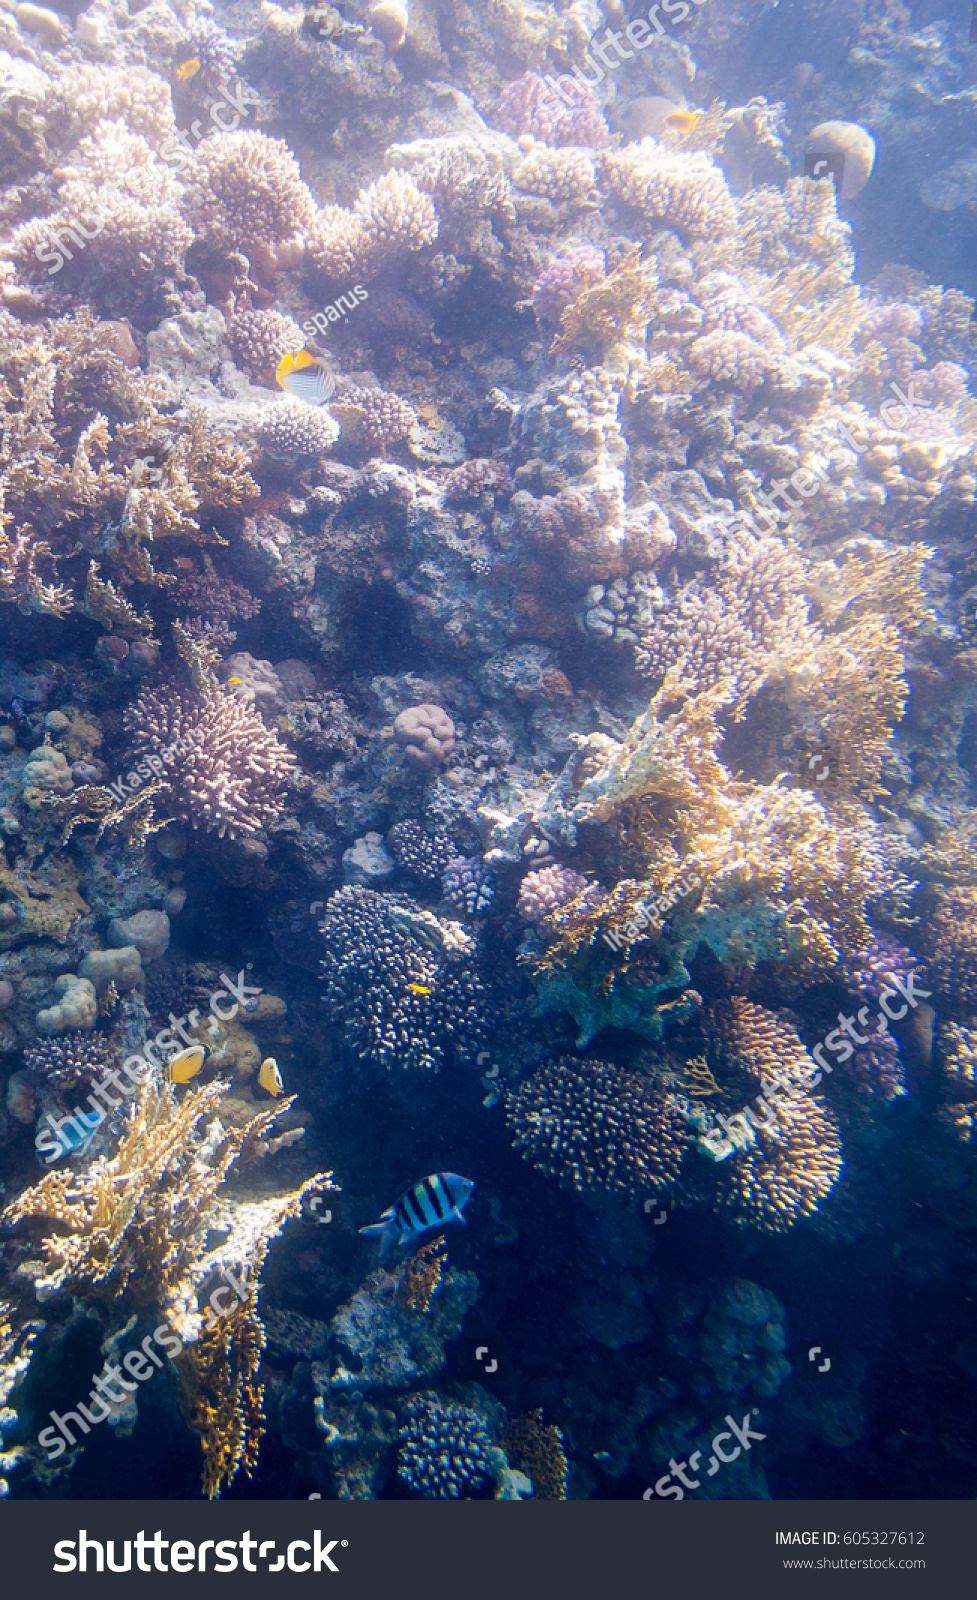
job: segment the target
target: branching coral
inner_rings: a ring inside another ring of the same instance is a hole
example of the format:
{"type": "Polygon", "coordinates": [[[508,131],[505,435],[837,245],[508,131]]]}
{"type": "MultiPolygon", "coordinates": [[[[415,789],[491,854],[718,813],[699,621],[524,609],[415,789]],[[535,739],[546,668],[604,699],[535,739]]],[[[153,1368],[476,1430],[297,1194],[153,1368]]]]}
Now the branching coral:
{"type": "Polygon", "coordinates": [[[51,549],[28,529],[22,529],[10,534],[6,531],[14,518],[3,510],[7,479],[0,478],[0,600],[16,604],[22,611],[64,617],[72,608],[72,594],[66,586],[45,583],[37,570],[52,563],[51,549]]]}
{"type": "Polygon", "coordinates": [[[299,166],[286,143],[255,131],[212,134],[199,145],[185,175],[184,212],[197,235],[220,248],[247,251],[250,247],[281,245],[313,225],[316,203],[301,177],[299,166]]]}
{"type": "Polygon", "coordinates": [[[334,1019],[343,1023],[348,1041],[361,1056],[370,1056],[387,1065],[436,1070],[450,1053],[470,1060],[486,1044],[484,1012],[487,993],[477,973],[477,943],[461,924],[434,916],[405,896],[381,894],[359,886],[348,886],[336,892],[327,904],[323,925],[325,994],[334,1019]]]}
{"type": "Polygon", "coordinates": [[[564,1436],[558,1426],[544,1424],[542,1408],[538,1408],[521,1416],[510,1419],[503,1430],[502,1445],[511,1466],[529,1476],[533,1484],[535,1500],[566,1500],[569,1465],[564,1448],[564,1436]]]}
{"type": "Polygon", "coordinates": [[[491,1478],[494,1468],[490,1456],[492,1445],[480,1414],[469,1408],[443,1402],[435,1391],[415,1395],[402,1409],[402,1424],[399,1432],[398,1475],[413,1493],[424,1498],[439,1499],[469,1498],[491,1478]]]}
{"type": "Polygon", "coordinates": [[[293,1193],[253,1202],[230,1201],[220,1193],[233,1166],[254,1157],[257,1145],[291,1100],[262,1112],[243,1125],[224,1129],[216,1115],[229,1085],[216,1081],[179,1099],[171,1087],[146,1083],[130,1111],[114,1156],[97,1158],[86,1171],[54,1170],[23,1192],[2,1215],[7,1225],[53,1222],[59,1230],[42,1238],[35,1290],[41,1302],[59,1292],[84,1292],[108,1307],[121,1295],[134,1306],[156,1305],[182,1339],[193,1341],[203,1325],[197,1292],[225,1262],[245,1280],[258,1276],[268,1246],[288,1218],[298,1215],[305,1191],[329,1184],[331,1175],[319,1174],[293,1193]],[[207,1235],[219,1227],[225,1241],[214,1249],[207,1235]]]}
{"type": "Polygon", "coordinates": [[[383,175],[361,192],[351,211],[338,206],[328,206],[316,212],[306,224],[307,246],[312,263],[333,280],[372,276],[389,256],[399,251],[417,252],[436,239],[440,225],[433,201],[406,171],[396,170],[383,175]]]}
{"type": "Polygon", "coordinates": [[[811,674],[818,632],[810,625],[808,607],[799,591],[805,570],[792,548],[775,539],[754,539],[746,535],[741,542],[729,542],[725,577],[708,589],[698,580],[691,580],[658,616],[653,630],[642,639],[635,657],[638,668],[649,676],[663,678],[671,669],[674,682],[693,695],[724,683],[736,712],[742,713],[746,703],[770,677],[811,674]]]}
{"type": "Polygon", "coordinates": [[[925,958],[925,968],[928,978],[941,993],[958,1005],[977,1006],[977,888],[958,886],[939,891],[937,905],[930,914],[921,937],[925,958]]]}
{"type": "Polygon", "coordinates": [[[282,813],[281,785],[294,767],[294,758],[257,714],[244,702],[216,687],[200,695],[165,689],[149,690],[125,713],[126,728],[133,737],[133,759],[154,758],[162,769],[159,802],[168,815],[224,837],[254,833],[273,824],[282,813]]]}
{"type": "Polygon", "coordinates": [[[735,998],[714,1011],[713,1022],[721,1066],[719,1076],[726,1103],[738,1117],[761,1088],[774,1101],[776,1115],[766,1106],[754,1121],[740,1123],[745,1132],[740,1147],[717,1164],[714,1204],[739,1224],[770,1232],[786,1231],[802,1218],[812,1216],[837,1182],[844,1165],[840,1135],[834,1114],[810,1088],[818,1072],[795,1030],[786,1020],[748,1001],[735,998]]]}
{"type": "Polygon", "coordinates": [[[603,174],[612,192],[625,203],[636,208],[649,221],[658,221],[691,237],[719,237],[732,233],[736,225],[736,214],[731,195],[721,172],[704,152],[685,154],[669,151],[649,140],[643,140],[640,144],[606,156],[603,166],[603,174]]]}
{"type": "Polygon", "coordinates": [[[680,1116],[668,1106],[665,1094],[642,1074],[625,1072],[603,1061],[565,1059],[542,1068],[510,1094],[505,1108],[514,1146],[539,1169],[571,1188],[631,1194],[640,1193],[661,1194],[676,1182],[691,1138],[680,1116]]]}

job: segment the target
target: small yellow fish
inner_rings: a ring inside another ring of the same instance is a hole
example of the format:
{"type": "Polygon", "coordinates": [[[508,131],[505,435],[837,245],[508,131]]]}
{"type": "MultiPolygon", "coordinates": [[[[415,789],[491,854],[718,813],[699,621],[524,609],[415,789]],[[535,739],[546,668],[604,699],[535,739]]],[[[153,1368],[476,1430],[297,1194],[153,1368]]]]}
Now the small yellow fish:
{"type": "Polygon", "coordinates": [[[243,680],[238,676],[231,676],[226,680],[229,685],[240,685],[243,680]]]}
{"type": "Polygon", "coordinates": [[[174,1084],[185,1084],[191,1081],[200,1071],[207,1057],[208,1051],[206,1046],[192,1046],[180,1052],[168,1061],[166,1068],[167,1081],[174,1084]]]}
{"type": "Polygon", "coordinates": [[[276,379],[280,386],[290,394],[308,404],[318,406],[323,405],[335,394],[336,378],[334,372],[322,358],[313,356],[308,350],[285,355],[276,371],[276,379]]]}
{"type": "Polygon", "coordinates": [[[259,1085],[275,1098],[284,1092],[284,1084],[275,1058],[270,1057],[263,1060],[259,1069],[258,1078],[259,1085]]]}
{"type": "Polygon", "coordinates": [[[415,983],[410,983],[406,986],[413,992],[420,995],[430,995],[434,991],[429,987],[415,983]]]}
{"type": "Polygon", "coordinates": [[[197,58],[192,58],[176,68],[176,75],[182,81],[186,81],[192,78],[201,69],[201,63],[197,58]]]}
{"type": "Polygon", "coordinates": [[[665,125],[675,131],[683,134],[692,131],[697,125],[701,119],[701,113],[695,113],[677,109],[665,118],[665,125]]]}

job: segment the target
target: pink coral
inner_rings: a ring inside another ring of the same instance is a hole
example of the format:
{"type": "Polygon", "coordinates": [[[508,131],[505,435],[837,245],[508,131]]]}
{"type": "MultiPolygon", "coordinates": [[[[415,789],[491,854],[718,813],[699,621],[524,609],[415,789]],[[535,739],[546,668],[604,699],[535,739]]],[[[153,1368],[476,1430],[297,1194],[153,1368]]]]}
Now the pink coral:
{"type": "Polygon", "coordinates": [[[169,688],[149,690],[125,714],[126,729],[134,736],[133,759],[155,758],[163,777],[159,800],[171,816],[224,837],[252,834],[276,822],[284,809],[279,787],[295,765],[293,756],[246,703],[216,688],[202,696],[169,688]]]}
{"type": "Polygon", "coordinates": [[[599,100],[585,85],[575,85],[568,104],[536,73],[526,72],[503,90],[495,109],[495,126],[517,138],[527,133],[553,147],[576,145],[594,148],[607,142],[609,132],[599,100]]]}
{"type": "Polygon", "coordinates": [[[532,306],[539,322],[558,323],[565,308],[576,299],[581,292],[601,279],[605,272],[604,252],[589,246],[581,246],[570,250],[550,263],[538,277],[532,291],[532,306]]]}

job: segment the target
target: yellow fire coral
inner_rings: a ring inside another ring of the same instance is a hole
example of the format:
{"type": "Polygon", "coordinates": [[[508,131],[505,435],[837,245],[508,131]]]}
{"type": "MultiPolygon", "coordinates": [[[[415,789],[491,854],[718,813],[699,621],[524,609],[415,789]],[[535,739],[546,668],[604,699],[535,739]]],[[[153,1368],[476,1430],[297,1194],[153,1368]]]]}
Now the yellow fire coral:
{"type": "Polygon", "coordinates": [[[83,1290],[107,1306],[123,1295],[135,1305],[157,1305],[181,1338],[193,1340],[201,1327],[196,1291],[223,1262],[236,1265],[239,1274],[257,1276],[270,1242],[289,1218],[298,1214],[305,1191],[331,1185],[331,1174],[319,1174],[291,1193],[254,1203],[217,1201],[231,1168],[252,1155],[258,1142],[292,1099],[258,1114],[243,1126],[224,1129],[216,1115],[229,1085],[218,1080],[178,1099],[173,1087],[148,1083],[140,1091],[114,1156],[95,1160],[87,1170],[58,1169],[24,1191],[2,1214],[7,1225],[48,1220],[60,1230],[41,1239],[42,1257],[34,1284],[39,1301],[59,1292],[83,1290]],[[219,1218],[222,1231],[232,1235],[216,1251],[208,1248],[208,1234],[219,1218]]]}
{"type": "Polygon", "coordinates": [[[542,1408],[538,1408],[508,1421],[502,1435],[502,1447],[511,1466],[531,1478],[536,1500],[566,1500],[569,1466],[565,1452],[563,1434],[557,1426],[544,1424],[542,1408]]]}

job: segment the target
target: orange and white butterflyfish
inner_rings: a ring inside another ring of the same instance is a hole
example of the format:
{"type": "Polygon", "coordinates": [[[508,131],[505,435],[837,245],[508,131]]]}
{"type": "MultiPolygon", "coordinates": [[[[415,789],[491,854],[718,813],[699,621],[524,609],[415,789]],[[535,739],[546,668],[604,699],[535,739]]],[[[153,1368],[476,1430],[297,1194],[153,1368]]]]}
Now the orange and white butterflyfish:
{"type": "Polygon", "coordinates": [[[701,113],[693,112],[678,109],[664,118],[665,125],[674,131],[683,134],[692,131],[697,125],[701,119],[701,113]]]}
{"type": "Polygon", "coordinates": [[[207,1047],[198,1045],[187,1048],[171,1058],[166,1064],[166,1077],[168,1082],[175,1084],[187,1084],[201,1071],[208,1054],[207,1047]]]}
{"type": "Polygon", "coordinates": [[[322,358],[314,356],[305,349],[297,353],[288,353],[280,363],[276,372],[276,380],[287,393],[309,405],[318,406],[326,404],[334,394],[336,387],[335,373],[322,358]]]}
{"type": "Polygon", "coordinates": [[[177,67],[176,72],[177,77],[182,81],[188,81],[200,71],[201,67],[201,62],[195,58],[191,58],[177,67]]]}
{"type": "Polygon", "coordinates": [[[284,1093],[284,1084],[275,1058],[268,1057],[263,1060],[259,1069],[258,1078],[259,1085],[274,1098],[284,1093]]]}

